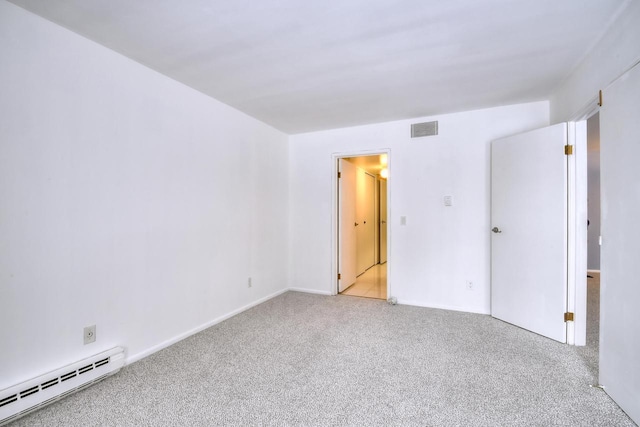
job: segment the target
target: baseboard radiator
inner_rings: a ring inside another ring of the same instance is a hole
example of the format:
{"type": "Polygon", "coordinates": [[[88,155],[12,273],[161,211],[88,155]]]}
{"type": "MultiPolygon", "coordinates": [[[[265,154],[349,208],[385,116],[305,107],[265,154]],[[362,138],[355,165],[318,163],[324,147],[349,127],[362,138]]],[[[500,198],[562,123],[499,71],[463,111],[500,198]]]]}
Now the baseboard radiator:
{"type": "Polygon", "coordinates": [[[85,388],[119,371],[124,364],[124,350],[120,346],[98,354],[0,391],[0,427],[14,420],[77,391],[85,388]]]}

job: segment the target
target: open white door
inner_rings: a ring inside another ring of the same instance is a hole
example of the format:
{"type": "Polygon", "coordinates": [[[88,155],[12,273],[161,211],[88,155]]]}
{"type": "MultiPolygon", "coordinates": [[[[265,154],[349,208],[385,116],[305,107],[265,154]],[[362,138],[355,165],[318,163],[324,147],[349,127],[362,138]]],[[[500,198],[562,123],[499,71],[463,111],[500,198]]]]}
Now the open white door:
{"type": "Polygon", "coordinates": [[[342,292],[356,281],[356,232],[355,228],[356,216],[356,211],[355,207],[356,199],[356,166],[353,164],[343,159],[339,159],[339,167],[340,177],[338,181],[339,205],[339,256],[338,271],[340,275],[338,282],[338,292],[342,292]]]}
{"type": "Polygon", "coordinates": [[[491,308],[492,316],[560,342],[566,342],[567,336],[564,315],[567,304],[567,162],[563,147],[567,144],[567,123],[561,124],[497,140],[492,143],[491,200],[491,308]]]}
{"type": "Polygon", "coordinates": [[[600,361],[599,368],[600,382],[611,397],[636,423],[640,424],[640,285],[638,269],[640,249],[640,176],[638,169],[640,153],[640,65],[636,65],[603,91],[603,102],[600,112],[601,127],[602,191],[602,224],[600,334],[600,361]]]}

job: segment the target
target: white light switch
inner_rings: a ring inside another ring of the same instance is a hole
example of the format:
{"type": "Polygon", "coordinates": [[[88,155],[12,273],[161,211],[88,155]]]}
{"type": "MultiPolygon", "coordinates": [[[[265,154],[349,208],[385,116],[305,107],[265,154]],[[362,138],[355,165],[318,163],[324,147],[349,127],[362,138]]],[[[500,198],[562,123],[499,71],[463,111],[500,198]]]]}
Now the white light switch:
{"type": "Polygon", "coordinates": [[[444,206],[450,207],[448,206],[453,206],[453,196],[449,195],[443,196],[444,206]]]}
{"type": "Polygon", "coordinates": [[[406,216],[401,216],[400,219],[400,225],[406,225],[406,216]]]}

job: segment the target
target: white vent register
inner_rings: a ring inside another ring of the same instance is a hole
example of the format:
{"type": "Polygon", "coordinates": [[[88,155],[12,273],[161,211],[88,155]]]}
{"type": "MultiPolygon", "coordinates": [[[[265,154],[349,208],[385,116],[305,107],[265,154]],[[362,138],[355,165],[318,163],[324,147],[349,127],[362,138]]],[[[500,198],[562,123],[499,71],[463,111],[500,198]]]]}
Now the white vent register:
{"type": "Polygon", "coordinates": [[[411,125],[411,138],[416,138],[428,136],[434,136],[438,135],[438,121],[432,121],[430,122],[416,123],[411,125]]]}
{"type": "Polygon", "coordinates": [[[79,390],[87,387],[119,371],[124,364],[124,348],[117,347],[24,382],[0,391],[0,425],[4,425],[16,419],[79,390]]]}

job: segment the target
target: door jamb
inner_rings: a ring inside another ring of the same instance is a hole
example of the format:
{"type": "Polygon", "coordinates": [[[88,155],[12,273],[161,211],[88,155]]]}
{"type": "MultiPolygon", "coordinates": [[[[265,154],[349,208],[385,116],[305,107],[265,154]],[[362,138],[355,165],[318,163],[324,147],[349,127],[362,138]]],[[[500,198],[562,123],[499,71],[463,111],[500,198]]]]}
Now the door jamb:
{"type": "MultiPolygon", "coordinates": [[[[339,195],[338,190],[339,186],[338,177],[338,160],[344,158],[387,154],[387,168],[390,177],[392,175],[391,162],[391,148],[380,148],[382,149],[342,152],[332,153],[331,157],[332,167],[332,196],[331,200],[332,208],[332,223],[331,240],[332,254],[330,295],[338,295],[338,289],[339,255],[339,235],[338,220],[339,216],[338,207],[339,207],[338,200],[339,195]]],[[[391,297],[392,284],[390,278],[392,277],[391,270],[393,265],[390,260],[392,233],[389,224],[389,218],[391,218],[391,186],[387,184],[387,297],[391,297]]]]}
{"type": "Polygon", "coordinates": [[[566,323],[567,329],[567,345],[586,345],[586,339],[586,246],[586,232],[587,216],[586,199],[587,195],[586,176],[581,176],[586,173],[586,168],[581,168],[582,164],[586,165],[586,122],[568,122],[568,133],[567,144],[574,146],[572,155],[567,156],[567,195],[568,199],[567,208],[567,312],[574,312],[574,320],[566,323]]]}
{"type": "Polygon", "coordinates": [[[587,303],[587,282],[586,278],[587,266],[587,222],[588,212],[587,199],[588,195],[587,180],[587,119],[599,112],[599,98],[594,96],[568,123],[568,144],[575,145],[574,156],[569,156],[568,163],[569,212],[568,217],[568,267],[567,311],[574,313],[574,322],[567,322],[567,344],[581,346],[586,345],[587,303]]]}

